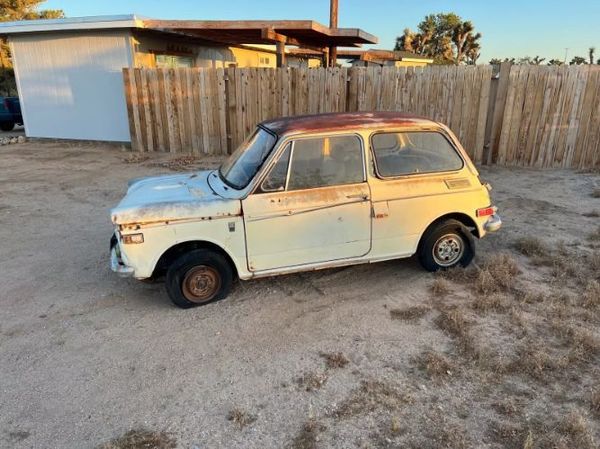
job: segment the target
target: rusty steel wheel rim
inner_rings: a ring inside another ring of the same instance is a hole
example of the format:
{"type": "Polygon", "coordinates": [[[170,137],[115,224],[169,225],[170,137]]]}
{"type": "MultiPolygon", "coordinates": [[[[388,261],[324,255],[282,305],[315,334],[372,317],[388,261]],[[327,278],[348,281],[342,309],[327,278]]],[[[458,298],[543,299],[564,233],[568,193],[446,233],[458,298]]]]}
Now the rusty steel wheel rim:
{"type": "Polygon", "coordinates": [[[203,265],[202,265],[191,268],[186,274],[182,283],[182,292],[185,298],[190,301],[196,303],[200,303],[208,301],[215,297],[221,286],[221,276],[214,268],[203,265]]]}

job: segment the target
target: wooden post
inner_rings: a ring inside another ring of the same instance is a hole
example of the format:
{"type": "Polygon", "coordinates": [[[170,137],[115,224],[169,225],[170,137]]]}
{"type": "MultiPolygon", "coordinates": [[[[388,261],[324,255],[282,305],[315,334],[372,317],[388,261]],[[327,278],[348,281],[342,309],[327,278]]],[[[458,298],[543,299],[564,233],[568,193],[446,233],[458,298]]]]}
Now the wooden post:
{"type": "Polygon", "coordinates": [[[322,63],[325,68],[329,67],[330,60],[329,57],[329,47],[325,47],[323,50],[322,59],[323,62],[322,63]]]}
{"type": "MultiPolygon", "coordinates": [[[[334,29],[338,27],[338,0],[330,0],[330,28],[334,29]]],[[[337,46],[329,46],[329,51],[328,60],[329,60],[328,67],[336,67],[337,61],[337,46]]]]}
{"type": "MultiPolygon", "coordinates": [[[[489,131],[489,141],[486,142],[487,147],[482,161],[487,164],[492,164],[497,162],[498,151],[507,96],[509,81],[510,70],[512,65],[510,62],[501,62],[499,76],[495,94],[493,101],[493,106],[488,111],[488,120],[491,120],[491,125],[489,131]]],[[[492,101],[491,96],[489,101],[492,101]]]]}
{"type": "Polygon", "coordinates": [[[276,41],[276,65],[278,68],[287,66],[286,65],[285,54],[285,43],[283,42],[278,41],[277,43],[276,41]]]}

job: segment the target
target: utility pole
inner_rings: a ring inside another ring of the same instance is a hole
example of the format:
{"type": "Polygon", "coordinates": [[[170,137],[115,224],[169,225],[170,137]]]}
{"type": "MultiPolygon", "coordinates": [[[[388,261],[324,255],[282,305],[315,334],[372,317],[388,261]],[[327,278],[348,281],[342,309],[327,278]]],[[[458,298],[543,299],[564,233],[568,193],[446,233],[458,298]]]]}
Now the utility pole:
{"type": "Polygon", "coordinates": [[[565,48],[565,52],[564,61],[563,61],[566,66],[567,61],[567,57],[569,48],[565,48]]]}
{"type": "MultiPolygon", "coordinates": [[[[330,0],[330,20],[329,27],[333,29],[338,28],[338,0],[330,0]]],[[[329,48],[329,62],[328,67],[335,67],[337,59],[337,47],[331,45],[329,48]]]]}

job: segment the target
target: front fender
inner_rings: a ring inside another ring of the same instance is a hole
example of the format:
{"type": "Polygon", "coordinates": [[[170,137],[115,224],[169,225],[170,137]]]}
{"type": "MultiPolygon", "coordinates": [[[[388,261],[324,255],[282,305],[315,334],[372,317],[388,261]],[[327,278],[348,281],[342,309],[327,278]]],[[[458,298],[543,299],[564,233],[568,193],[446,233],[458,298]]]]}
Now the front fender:
{"type": "Polygon", "coordinates": [[[245,239],[243,221],[242,216],[215,219],[148,226],[142,226],[136,233],[142,232],[144,236],[144,242],[140,244],[121,245],[121,249],[127,260],[129,266],[134,267],[134,278],[143,279],[151,277],[162,255],[171,248],[182,243],[197,241],[207,242],[221,248],[233,261],[240,278],[248,278],[250,274],[247,269],[246,258],[245,239]]]}

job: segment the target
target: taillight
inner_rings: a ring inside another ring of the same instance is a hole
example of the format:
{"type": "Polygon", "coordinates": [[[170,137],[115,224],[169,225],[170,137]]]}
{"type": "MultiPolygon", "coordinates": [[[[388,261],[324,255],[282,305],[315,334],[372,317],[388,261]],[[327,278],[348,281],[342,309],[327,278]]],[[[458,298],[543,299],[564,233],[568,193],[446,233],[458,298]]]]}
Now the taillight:
{"type": "Polygon", "coordinates": [[[495,213],[496,209],[496,208],[492,206],[490,207],[479,209],[476,210],[476,216],[479,217],[483,217],[492,215],[495,213]]]}

